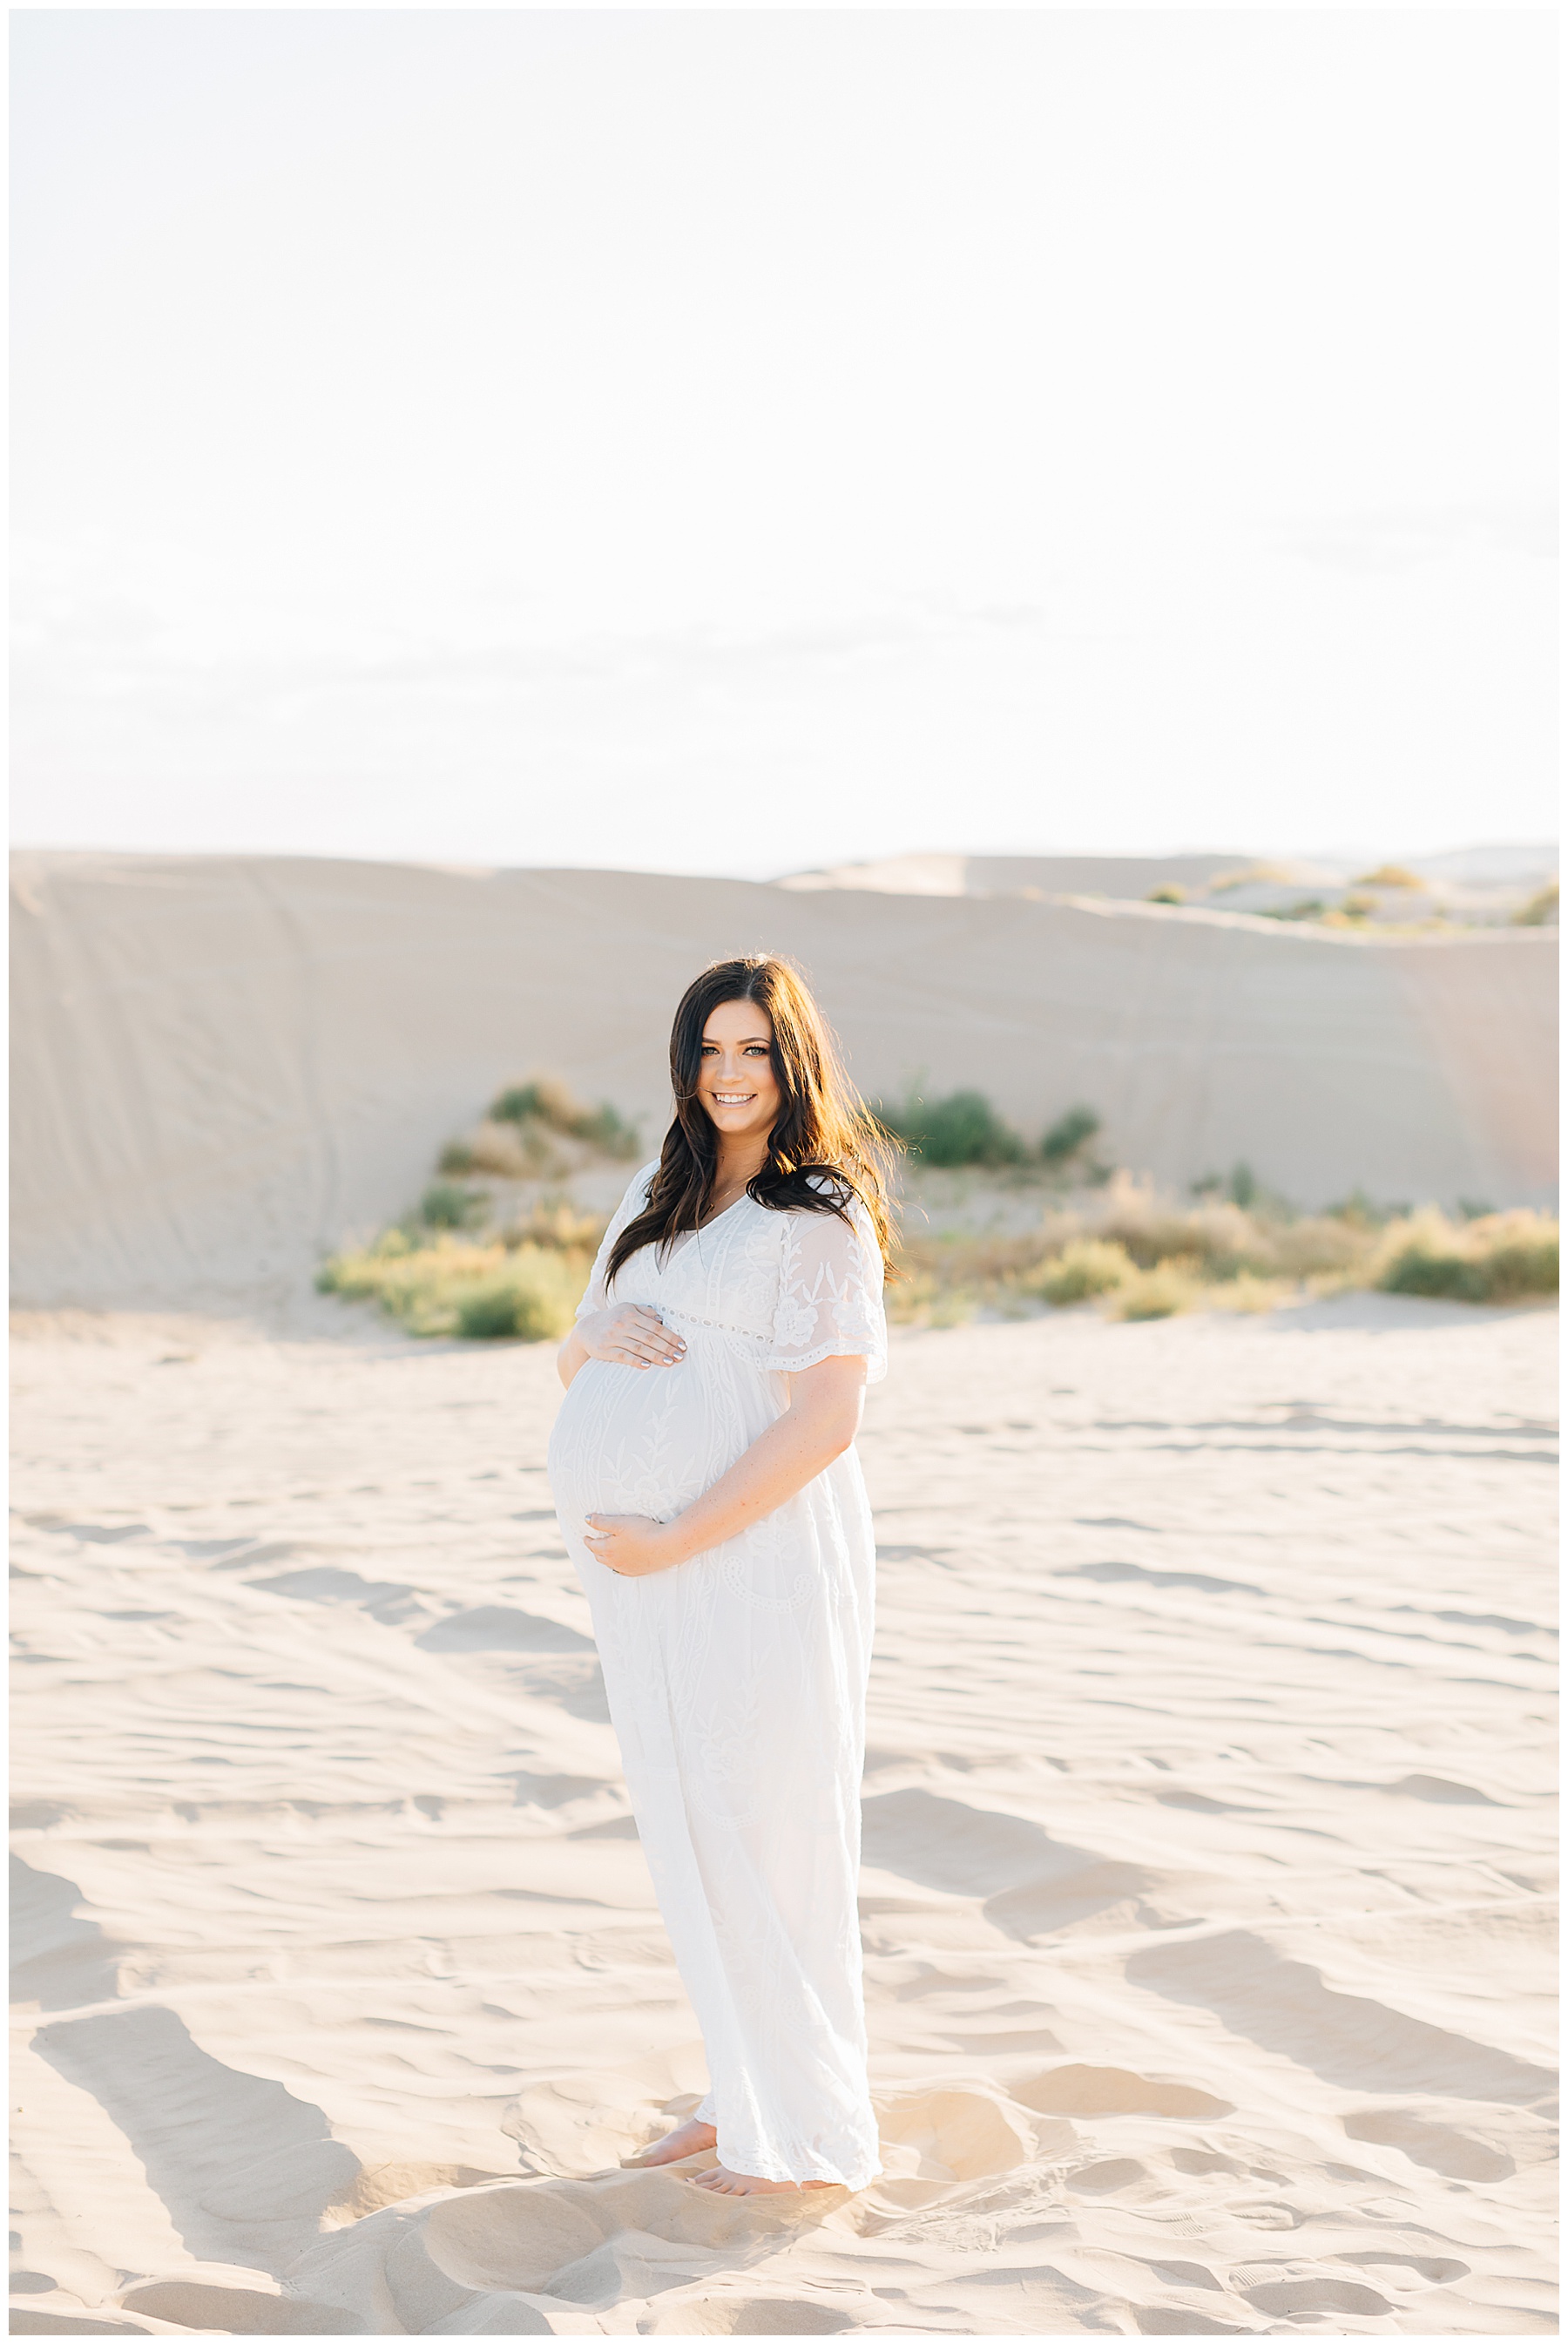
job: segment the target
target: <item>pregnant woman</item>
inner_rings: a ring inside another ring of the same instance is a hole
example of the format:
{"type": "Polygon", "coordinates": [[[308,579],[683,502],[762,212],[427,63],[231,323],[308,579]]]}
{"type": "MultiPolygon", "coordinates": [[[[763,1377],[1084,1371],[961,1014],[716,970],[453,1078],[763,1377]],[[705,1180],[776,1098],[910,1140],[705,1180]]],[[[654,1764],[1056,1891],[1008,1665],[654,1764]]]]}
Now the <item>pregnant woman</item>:
{"type": "Polygon", "coordinates": [[[560,1523],[588,1600],[630,1796],[664,1920],[704,2037],[712,2089],[692,2117],[637,2161],[665,2164],[717,2147],[719,2162],[698,2185],[737,2195],[867,2183],[879,2171],[877,2128],[869,2099],[857,1896],[865,1695],[872,1627],[874,1537],[854,1442],[866,1386],[886,1369],[881,1283],[890,1228],[877,1127],[848,1088],[815,1002],[789,964],[763,956],[722,962],[701,974],[678,1004],[669,1047],[676,1114],[658,1161],[637,1174],[608,1228],[558,1369],[568,1391],[550,1442],[549,1470],[560,1523]]]}

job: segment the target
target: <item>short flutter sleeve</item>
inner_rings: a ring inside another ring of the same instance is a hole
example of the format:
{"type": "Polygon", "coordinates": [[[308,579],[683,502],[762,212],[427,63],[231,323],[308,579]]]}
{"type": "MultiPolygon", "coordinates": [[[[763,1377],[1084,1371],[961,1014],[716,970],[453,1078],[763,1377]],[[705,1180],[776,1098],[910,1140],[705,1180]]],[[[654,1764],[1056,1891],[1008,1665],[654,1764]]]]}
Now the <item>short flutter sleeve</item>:
{"type": "Polygon", "coordinates": [[[849,1223],[836,1213],[792,1210],[781,1216],[785,1226],[771,1346],[763,1366],[772,1370],[796,1374],[832,1356],[859,1356],[867,1359],[867,1383],[879,1381],[886,1372],[887,1350],[882,1257],[869,1217],[857,1198],[849,1207],[849,1223]]]}
{"type": "Polygon", "coordinates": [[[650,1183],[658,1167],[657,1159],[641,1168],[633,1177],[608,1227],[595,1259],[588,1288],[575,1315],[578,1319],[610,1307],[607,1286],[607,1271],[610,1255],[622,1229],[646,1207],[650,1183]]]}

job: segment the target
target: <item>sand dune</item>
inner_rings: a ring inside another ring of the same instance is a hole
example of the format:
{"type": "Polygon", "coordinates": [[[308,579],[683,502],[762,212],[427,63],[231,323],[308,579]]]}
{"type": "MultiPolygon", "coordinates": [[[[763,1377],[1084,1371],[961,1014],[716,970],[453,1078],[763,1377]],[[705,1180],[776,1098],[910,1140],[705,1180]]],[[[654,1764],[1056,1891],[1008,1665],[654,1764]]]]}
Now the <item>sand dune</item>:
{"type": "Polygon", "coordinates": [[[290,1332],[200,1317],[40,1318],[18,1343],[17,1829],[21,2043],[13,2076],[21,2171],[14,2333],[1516,2333],[1550,2331],[1550,1432],[1551,1313],[1483,1312],[1363,1294],[1261,1319],[1113,1326],[1078,1312],[1018,1325],[900,1333],[862,1443],[879,1523],[880,1602],[867,1782],[863,1915],[883,2179],[795,2208],[722,2199],[618,2163],[701,2088],[700,2056],[627,1808],[583,1604],[556,1535],[540,1464],[556,1393],[542,1349],[423,1345],[326,1299],[299,1305],[290,1332]]]}
{"type": "Polygon", "coordinates": [[[949,895],[1000,894],[1031,889],[1041,894],[1096,894],[1137,901],[1160,884],[1196,884],[1219,874],[1246,869],[1250,857],[1201,854],[1158,856],[987,856],[932,854],[902,855],[874,862],[832,865],[785,875],[778,884],[788,891],[863,890],[879,893],[949,895]]]}
{"type": "Polygon", "coordinates": [[[1481,847],[1424,857],[1394,858],[1402,878],[1393,884],[1365,884],[1389,864],[1353,859],[1293,856],[1280,859],[1191,854],[1151,857],[910,854],[788,874],[776,883],[783,889],[945,896],[1023,894],[1050,898],[1083,895],[1125,902],[1145,902],[1156,890],[1174,888],[1188,908],[1298,917],[1302,902],[1314,902],[1319,913],[1349,903],[1362,918],[1403,929],[1437,916],[1452,918],[1462,926],[1508,925],[1558,874],[1555,844],[1481,847]]]}
{"type": "Polygon", "coordinates": [[[897,1097],[918,1076],[934,1092],[976,1084],[1030,1130],[1082,1101],[1101,1114],[1111,1156],[1179,1187],[1241,1160],[1300,1206],[1322,1206],[1358,1187],[1382,1201],[1539,1203],[1553,1193],[1554,935],[1543,930],[1397,942],[1292,930],[1261,918],[1129,904],[832,892],[604,872],[475,872],[298,859],[23,854],[15,863],[15,1291],[30,1303],[247,1303],[296,1291],[327,1250],[407,1208],[440,1146],[508,1077],[551,1070],[660,1127],[668,1011],[693,970],[710,955],[763,947],[791,952],[810,968],[867,1090],[897,1097]]]}
{"type": "MultiPolygon", "coordinates": [[[[777,883],[789,890],[847,889],[919,894],[997,894],[1032,888],[1045,894],[1098,894],[1137,901],[1160,884],[1195,884],[1258,867],[1260,858],[1236,854],[1185,853],[1154,856],[903,854],[874,861],[822,866],[788,874],[777,883]]],[[[1521,893],[1543,885],[1558,873],[1558,848],[1553,841],[1486,846],[1392,859],[1417,876],[1460,888],[1511,887],[1521,893]]],[[[1299,878],[1352,881],[1365,866],[1362,860],[1290,856],[1262,859],[1266,867],[1284,868],[1299,878]]]]}

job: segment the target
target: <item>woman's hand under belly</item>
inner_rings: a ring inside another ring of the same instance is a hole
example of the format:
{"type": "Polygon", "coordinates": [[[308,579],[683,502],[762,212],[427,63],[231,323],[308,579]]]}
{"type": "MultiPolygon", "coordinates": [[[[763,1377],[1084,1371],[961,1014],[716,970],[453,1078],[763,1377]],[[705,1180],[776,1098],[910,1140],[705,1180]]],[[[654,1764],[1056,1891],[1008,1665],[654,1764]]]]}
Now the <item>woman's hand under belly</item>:
{"type": "Polygon", "coordinates": [[[689,1551],[680,1540],[676,1524],[662,1522],[647,1516],[597,1513],[588,1515],[583,1537],[592,1554],[618,1576],[644,1577],[670,1568],[689,1558],[689,1551]]]}

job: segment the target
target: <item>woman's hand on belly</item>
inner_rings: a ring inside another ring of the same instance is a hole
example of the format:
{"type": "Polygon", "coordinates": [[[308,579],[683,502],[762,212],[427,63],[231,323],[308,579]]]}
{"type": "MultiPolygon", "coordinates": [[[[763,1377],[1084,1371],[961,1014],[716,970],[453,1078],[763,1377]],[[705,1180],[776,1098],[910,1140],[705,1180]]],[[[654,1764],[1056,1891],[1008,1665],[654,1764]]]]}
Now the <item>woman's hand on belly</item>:
{"type": "Polygon", "coordinates": [[[591,1553],[618,1576],[647,1576],[666,1570],[687,1559],[690,1550],[674,1537],[674,1526],[641,1515],[588,1514],[584,1537],[591,1553]]]}
{"type": "Polygon", "coordinates": [[[577,1323],[577,1339],[588,1357],[608,1363],[628,1365],[641,1369],[678,1363],[686,1355],[686,1339],[667,1327],[653,1306],[626,1304],[592,1314],[577,1323]]]}
{"type": "Polygon", "coordinates": [[[591,1313],[576,1322],[557,1354],[557,1367],[561,1381],[568,1389],[588,1358],[644,1370],[657,1367],[677,1365],[686,1356],[686,1340],[667,1328],[653,1307],[627,1304],[591,1313]]]}

